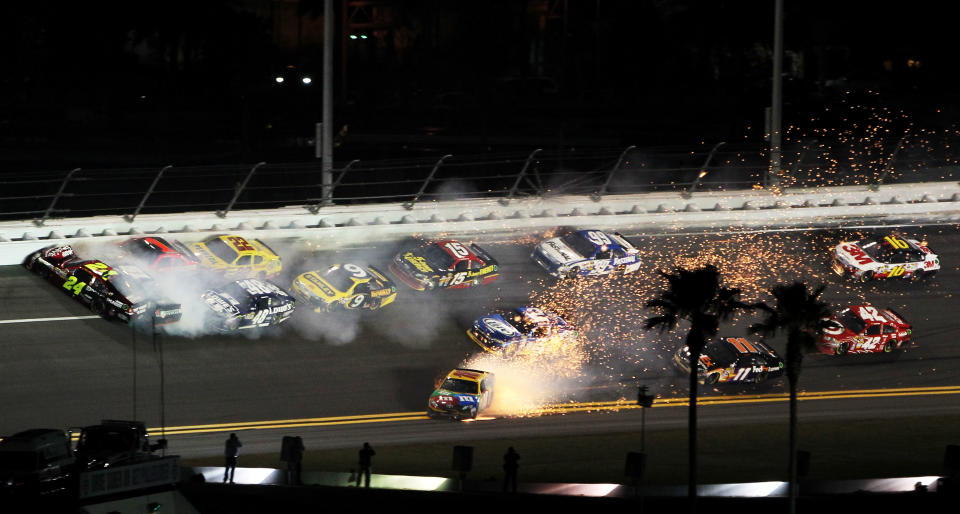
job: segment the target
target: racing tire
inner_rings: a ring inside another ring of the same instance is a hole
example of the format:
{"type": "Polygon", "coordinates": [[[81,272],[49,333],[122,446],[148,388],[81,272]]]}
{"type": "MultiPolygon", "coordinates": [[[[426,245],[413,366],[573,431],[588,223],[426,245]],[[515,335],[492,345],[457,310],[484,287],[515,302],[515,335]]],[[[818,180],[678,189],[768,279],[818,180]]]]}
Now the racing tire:
{"type": "Polygon", "coordinates": [[[835,350],[835,355],[840,356],[846,355],[846,354],[849,349],[849,343],[843,342],[844,343],[839,343],[835,350]]]}
{"type": "Polygon", "coordinates": [[[896,349],[896,345],[893,341],[889,341],[884,345],[883,349],[883,353],[891,353],[896,349]]]}
{"type": "Polygon", "coordinates": [[[565,278],[569,280],[573,280],[577,278],[579,274],[579,270],[580,271],[578,267],[575,267],[569,270],[568,270],[566,274],[565,273],[565,278]]]}
{"type": "Polygon", "coordinates": [[[719,379],[719,374],[717,373],[710,373],[705,379],[705,384],[710,385],[714,385],[718,383],[719,379]]]}
{"type": "Polygon", "coordinates": [[[91,311],[96,315],[102,317],[106,317],[106,313],[107,311],[106,306],[103,300],[99,298],[96,298],[91,301],[90,306],[91,311]]]}
{"type": "Polygon", "coordinates": [[[873,279],[874,273],[871,271],[867,271],[858,277],[858,280],[863,283],[869,282],[873,279]]]}
{"type": "Polygon", "coordinates": [[[478,410],[476,407],[472,407],[470,411],[468,418],[471,419],[476,419],[478,415],[478,410]]]}
{"type": "Polygon", "coordinates": [[[768,376],[767,372],[759,372],[755,377],[755,383],[759,384],[767,381],[768,376]]]}

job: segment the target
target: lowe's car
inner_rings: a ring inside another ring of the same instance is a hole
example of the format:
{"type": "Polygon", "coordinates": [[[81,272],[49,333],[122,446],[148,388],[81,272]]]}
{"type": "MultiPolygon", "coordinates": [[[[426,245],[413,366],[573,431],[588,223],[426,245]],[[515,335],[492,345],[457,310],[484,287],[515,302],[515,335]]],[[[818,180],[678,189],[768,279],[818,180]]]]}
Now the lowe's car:
{"type": "Polygon", "coordinates": [[[506,314],[497,313],[479,318],[467,332],[468,336],[485,350],[494,353],[514,354],[531,352],[542,353],[561,348],[569,344],[576,344],[579,334],[575,329],[556,313],[534,307],[520,307],[506,314]]]}
{"type": "MultiPolygon", "coordinates": [[[[697,371],[699,382],[707,384],[730,383],[759,383],[768,379],[781,376],[784,370],[784,363],[772,348],[762,341],[752,342],[744,338],[726,337],[707,342],[699,359],[697,371]]],[[[687,346],[682,346],[674,356],[674,363],[686,373],[690,372],[689,362],[690,352],[687,346]]]]}
{"type": "Polygon", "coordinates": [[[618,233],[609,234],[598,230],[581,230],[543,241],[537,245],[531,257],[539,265],[556,278],[576,278],[582,276],[608,275],[615,272],[625,274],[637,271],[641,264],[638,250],[618,233]]]}
{"type": "Polygon", "coordinates": [[[294,310],[295,302],[294,298],[273,283],[255,279],[246,279],[232,282],[220,288],[208,290],[202,295],[202,299],[211,310],[213,315],[209,325],[217,330],[226,331],[264,327],[279,324],[290,318],[294,310]]]}
{"type": "Polygon", "coordinates": [[[867,239],[850,242],[842,242],[833,249],[833,269],[839,276],[865,282],[875,279],[884,279],[899,278],[909,280],[925,278],[934,275],[940,268],[939,257],[928,248],[925,243],[914,239],[906,239],[894,233],[883,238],[867,239]]]}
{"type": "Polygon", "coordinates": [[[478,414],[491,405],[493,400],[494,374],[486,371],[463,368],[457,368],[450,372],[428,399],[427,415],[432,418],[450,418],[455,420],[472,419],[476,418],[478,414]]]}

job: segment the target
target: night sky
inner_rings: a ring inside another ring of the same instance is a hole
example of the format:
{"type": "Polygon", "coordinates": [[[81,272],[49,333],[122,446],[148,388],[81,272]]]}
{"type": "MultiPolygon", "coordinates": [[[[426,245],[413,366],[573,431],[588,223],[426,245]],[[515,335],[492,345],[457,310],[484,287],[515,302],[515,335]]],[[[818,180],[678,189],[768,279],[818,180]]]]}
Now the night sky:
{"type": "MultiPolygon", "coordinates": [[[[544,145],[571,146],[680,145],[737,138],[762,143],[763,108],[770,103],[774,1],[717,1],[499,0],[479,2],[423,0],[419,1],[336,2],[335,95],[336,161],[446,153],[482,153],[544,145]]],[[[145,165],[308,161],[314,157],[310,139],[321,114],[323,1],[319,0],[176,0],[160,2],[4,2],[0,10],[4,72],[0,78],[0,169],[5,171],[145,165]]],[[[948,17],[912,4],[786,0],[784,124],[798,124],[845,98],[902,110],[927,127],[951,128],[956,115],[956,69],[948,17]]]]}

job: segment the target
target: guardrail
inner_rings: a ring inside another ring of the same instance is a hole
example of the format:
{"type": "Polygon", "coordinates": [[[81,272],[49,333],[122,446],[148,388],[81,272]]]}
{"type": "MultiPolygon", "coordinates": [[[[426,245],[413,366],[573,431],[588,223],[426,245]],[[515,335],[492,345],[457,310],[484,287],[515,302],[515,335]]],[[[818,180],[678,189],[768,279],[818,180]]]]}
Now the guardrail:
{"type": "MultiPolygon", "coordinates": [[[[578,150],[533,149],[529,152],[466,156],[449,155],[427,160],[361,162],[357,160],[335,167],[331,199],[322,198],[320,162],[284,164],[262,162],[250,165],[194,166],[165,166],[152,169],[79,169],[18,174],[15,178],[0,177],[0,219],[33,219],[36,226],[44,226],[51,218],[92,216],[108,214],[123,215],[131,222],[142,214],[210,210],[225,219],[232,211],[300,205],[314,213],[331,206],[399,202],[410,208],[422,201],[497,198],[505,205],[518,198],[560,195],[590,195],[595,201],[608,194],[629,194],[668,191],[691,192],[749,189],[766,185],[767,161],[762,148],[720,142],[687,148],[621,148],[578,150]]],[[[890,156],[872,166],[841,166],[836,160],[816,158],[804,145],[785,153],[785,164],[780,183],[784,186],[874,184],[929,180],[951,180],[959,174],[949,157],[934,159],[927,153],[906,148],[902,139],[888,144],[890,156]]]]}
{"type": "Polygon", "coordinates": [[[167,234],[190,241],[203,238],[210,233],[234,233],[251,237],[300,239],[315,248],[337,247],[354,242],[382,242],[404,238],[414,234],[464,234],[545,229],[562,225],[593,226],[612,229],[625,226],[655,232],[690,228],[724,230],[734,227],[749,228],[843,226],[869,220],[897,220],[955,222],[960,218],[960,185],[956,181],[886,185],[876,192],[865,186],[787,189],[778,194],[768,190],[718,191],[697,191],[687,196],[674,192],[605,196],[598,202],[587,196],[526,197],[505,205],[494,198],[441,202],[420,202],[411,209],[400,203],[327,207],[315,214],[299,206],[276,209],[234,211],[226,220],[211,212],[142,215],[131,222],[118,215],[52,220],[50,226],[38,227],[29,221],[0,222],[0,265],[18,264],[32,251],[51,244],[114,240],[141,234],[167,234]]]}

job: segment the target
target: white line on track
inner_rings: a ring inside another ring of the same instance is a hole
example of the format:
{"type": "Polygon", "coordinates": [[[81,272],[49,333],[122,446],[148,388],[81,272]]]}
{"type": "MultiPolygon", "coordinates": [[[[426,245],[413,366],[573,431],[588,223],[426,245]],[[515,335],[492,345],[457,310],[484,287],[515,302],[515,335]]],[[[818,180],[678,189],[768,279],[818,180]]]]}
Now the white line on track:
{"type": "Polygon", "coordinates": [[[88,315],[86,316],[79,316],[57,317],[42,318],[22,319],[0,320],[0,324],[25,323],[39,322],[56,321],[78,320],[89,319],[97,319],[101,316],[93,315],[88,315]]]}

